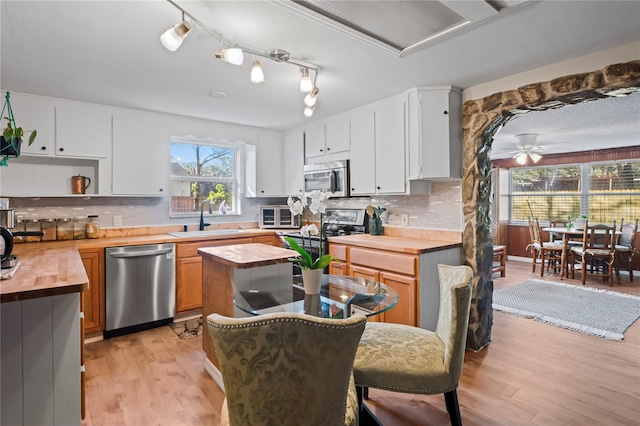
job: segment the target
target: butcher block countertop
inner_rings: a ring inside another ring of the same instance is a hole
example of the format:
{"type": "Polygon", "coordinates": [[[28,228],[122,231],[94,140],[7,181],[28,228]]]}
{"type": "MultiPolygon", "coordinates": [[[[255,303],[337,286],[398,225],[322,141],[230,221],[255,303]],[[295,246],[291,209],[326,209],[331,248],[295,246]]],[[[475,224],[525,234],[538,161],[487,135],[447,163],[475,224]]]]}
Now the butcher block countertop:
{"type": "Polygon", "coordinates": [[[89,283],[82,261],[74,244],[35,244],[17,244],[11,254],[17,254],[19,261],[19,266],[15,273],[10,279],[0,280],[0,294],[2,303],[85,291],[89,283]]]}
{"type": "Polygon", "coordinates": [[[257,243],[251,243],[247,244],[241,244],[202,248],[198,249],[198,253],[215,261],[224,265],[239,269],[245,269],[285,262],[296,253],[290,250],[273,246],[257,243]]]}
{"type": "Polygon", "coordinates": [[[377,236],[366,234],[356,234],[347,236],[329,237],[328,242],[335,244],[342,244],[367,248],[391,251],[417,255],[430,252],[453,248],[462,247],[462,243],[449,241],[391,236],[377,236]]]}

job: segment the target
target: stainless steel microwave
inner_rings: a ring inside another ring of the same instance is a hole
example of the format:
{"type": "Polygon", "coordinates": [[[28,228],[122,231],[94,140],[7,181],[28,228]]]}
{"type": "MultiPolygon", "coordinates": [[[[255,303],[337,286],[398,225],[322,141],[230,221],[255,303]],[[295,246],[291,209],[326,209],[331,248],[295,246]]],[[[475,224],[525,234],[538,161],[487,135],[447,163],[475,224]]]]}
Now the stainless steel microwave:
{"type": "Polygon", "coordinates": [[[345,197],[349,196],[349,160],[342,160],[332,162],[304,165],[304,190],[306,195],[315,190],[331,192],[336,197],[345,197]]]}
{"type": "Polygon", "coordinates": [[[260,209],[260,213],[259,224],[260,228],[300,228],[300,215],[293,215],[290,210],[288,205],[275,205],[273,206],[262,206],[260,209]]]}

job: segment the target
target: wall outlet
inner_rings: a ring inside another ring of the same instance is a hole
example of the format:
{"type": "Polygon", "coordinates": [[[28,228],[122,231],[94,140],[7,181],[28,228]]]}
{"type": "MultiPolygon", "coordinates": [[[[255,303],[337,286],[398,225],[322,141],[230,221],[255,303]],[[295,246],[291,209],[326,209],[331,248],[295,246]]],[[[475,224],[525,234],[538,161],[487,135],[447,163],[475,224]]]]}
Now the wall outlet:
{"type": "Polygon", "coordinates": [[[407,214],[401,214],[401,225],[406,226],[408,226],[409,222],[409,215],[407,214]]]}
{"type": "Polygon", "coordinates": [[[114,215],[113,218],[113,226],[116,227],[122,227],[122,215],[114,215]]]}

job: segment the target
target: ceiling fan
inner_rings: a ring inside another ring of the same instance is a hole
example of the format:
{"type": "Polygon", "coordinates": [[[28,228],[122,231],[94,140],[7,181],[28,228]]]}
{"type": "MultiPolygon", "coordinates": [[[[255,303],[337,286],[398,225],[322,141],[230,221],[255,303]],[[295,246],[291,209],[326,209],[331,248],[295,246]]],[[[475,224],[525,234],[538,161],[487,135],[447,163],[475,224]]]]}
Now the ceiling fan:
{"type": "Polygon", "coordinates": [[[522,165],[526,164],[528,156],[534,163],[538,163],[542,158],[542,152],[548,148],[558,144],[548,145],[537,145],[537,134],[533,133],[528,133],[526,134],[519,134],[514,136],[516,140],[514,142],[516,145],[516,149],[508,152],[514,154],[512,158],[516,159],[517,163],[522,165]]]}

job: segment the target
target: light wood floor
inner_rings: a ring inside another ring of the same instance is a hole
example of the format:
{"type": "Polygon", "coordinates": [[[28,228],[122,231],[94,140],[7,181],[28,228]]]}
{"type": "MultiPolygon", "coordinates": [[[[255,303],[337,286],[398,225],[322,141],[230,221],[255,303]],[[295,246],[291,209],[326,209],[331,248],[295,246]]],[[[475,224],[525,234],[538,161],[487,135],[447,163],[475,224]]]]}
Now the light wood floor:
{"type": "MultiPolygon", "coordinates": [[[[479,353],[467,351],[458,395],[463,423],[469,425],[640,425],[640,320],[626,330],[624,342],[610,341],[494,311],[492,343],[479,353]]],[[[87,412],[83,425],[218,425],[223,394],[203,369],[204,354],[201,349],[201,337],[181,341],[167,326],[156,329],[85,345],[87,412]]],[[[405,395],[372,389],[367,404],[384,425],[449,425],[443,396],[405,395]]],[[[495,277],[494,286],[499,288],[517,284],[530,277],[539,278],[539,274],[531,274],[531,264],[508,260],[506,278],[495,277]]],[[[632,283],[623,275],[622,285],[615,284],[612,290],[640,295],[640,276],[632,283]]],[[[586,281],[588,286],[610,290],[609,285],[592,278],[586,281]]],[[[546,274],[544,279],[557,279],[553,274],[546,274]]],[[[580,285],[579,280],[565,280],[580,285]]]]}

